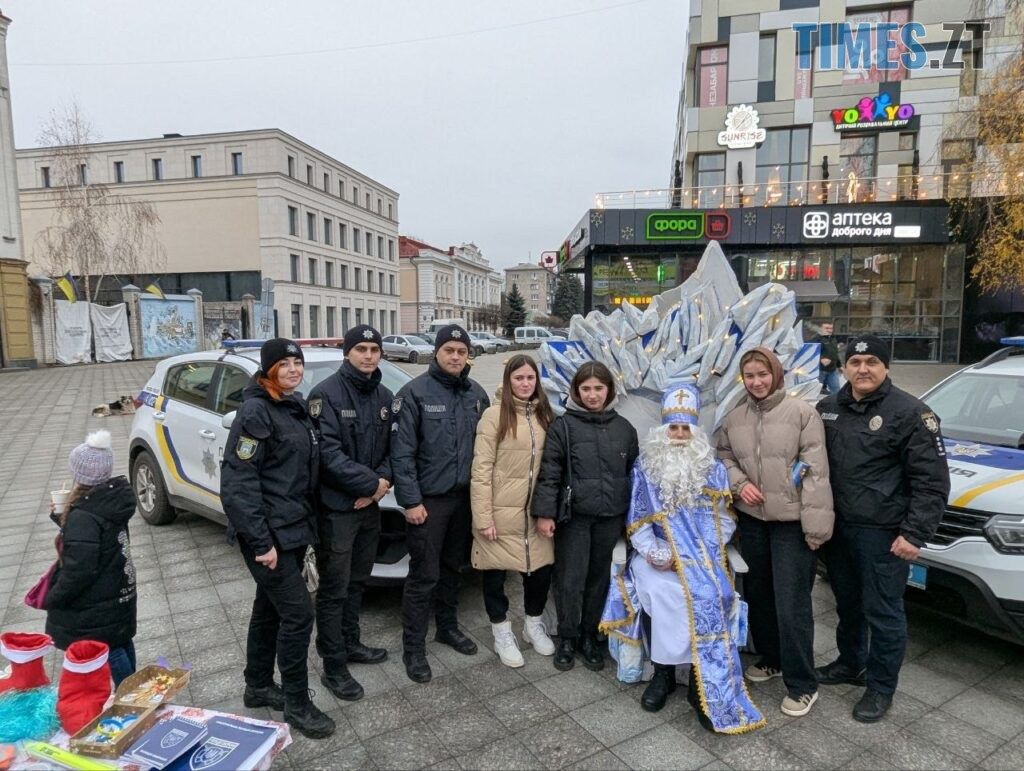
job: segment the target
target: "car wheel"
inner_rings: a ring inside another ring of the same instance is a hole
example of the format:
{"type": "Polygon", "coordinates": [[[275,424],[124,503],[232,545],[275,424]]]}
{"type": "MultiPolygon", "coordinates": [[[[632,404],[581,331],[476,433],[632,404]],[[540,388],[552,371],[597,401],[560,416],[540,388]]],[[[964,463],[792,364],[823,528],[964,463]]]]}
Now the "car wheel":
{"type": "Polygon", "coordinates": [[[419,357],[418,352],[412,351],[409,355],[408,361],[413,364],[417,363],[419,357]]]}
{"type": "Polygon", "coordinates": [[[159,526],[170,524],[176,519],[177,511],[170,505],[160,470],[153,457],[148,451],[143,451],[136,458],[132,468],[132,484],[139,510],[146,522],[152,525],[159,526]]]}

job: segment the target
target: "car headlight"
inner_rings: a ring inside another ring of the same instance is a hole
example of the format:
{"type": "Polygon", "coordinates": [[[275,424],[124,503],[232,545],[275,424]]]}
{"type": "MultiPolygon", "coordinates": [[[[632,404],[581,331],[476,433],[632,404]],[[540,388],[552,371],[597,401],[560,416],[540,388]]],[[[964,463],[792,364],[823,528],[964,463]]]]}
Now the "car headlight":
{"type": "Polygon", "coordinates": [[[990,518],[983,527],[983,532],[991,544],[1000,552],[1014,554],[1024,554],[1024,516],[1017,515],[999,514],[990,518]]]}

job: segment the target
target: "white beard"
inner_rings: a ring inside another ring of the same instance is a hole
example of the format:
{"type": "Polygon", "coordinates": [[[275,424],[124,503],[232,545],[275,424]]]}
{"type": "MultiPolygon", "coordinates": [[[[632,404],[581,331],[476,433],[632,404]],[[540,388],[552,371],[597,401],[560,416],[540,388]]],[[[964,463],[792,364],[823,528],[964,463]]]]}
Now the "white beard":
{"type": "Polygon", "coordinates": [[[696,426],[691,426],[692,438],[687,441],[673,441],[668,438],[667,425],[652,428],[640,454],[641,467],[650,482],[658,491],[662,505],[671,513],[682,507],[692,508],[701,494],[716,460],[714,453],[703,430],[696,426]]]}

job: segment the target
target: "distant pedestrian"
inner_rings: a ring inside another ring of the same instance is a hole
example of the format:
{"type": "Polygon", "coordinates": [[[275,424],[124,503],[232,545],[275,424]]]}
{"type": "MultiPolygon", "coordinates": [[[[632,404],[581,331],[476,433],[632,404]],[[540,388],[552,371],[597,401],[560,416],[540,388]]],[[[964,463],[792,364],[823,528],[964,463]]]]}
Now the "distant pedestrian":
{"type": "Polygon", "coordinates": [[[567,410],[550,425],[531,509],[541,536],[554,537],[555,553],[554,583],[560,642],[553,663],[560,670],[572,669],[577,652],[587,668],[597,671],[604,667],[603,650],[596,637],[607,593],[613,550],[619,538],[624,535],[626,516],[630,505],[631,471],[640,451],[636,429],[612,407],[616,394],[614,380],[606,365],[588,361],[578,369],[571,383],[567,410]]]}
{"type": "Polygon", "coordinates": [[[836,394],[840,389],[839,364],[839,353],[838,346],[833,335],[834,331],[834,324],[829,321],[821,324],[819,333],[810,341],[819,343],[821,347],[819,357],[819,380],[827,394],[836,394]]]}
{"type": "Polygon", "coordinates": [[[135,568],[131,557],[129,523],[137,508],[134,494],[126,476],[113,476],[113,454],[110,431],[102,430],[88,434],[85,442],[74,448],[69,457],[73,486],[64,511],[52,515],[61,530],[58,566],[46,595],[46,631],[62,651],[75,641],[92,640],[108,644],[111,675],[116,686],[136,671],[136,654],[133,641],[137,624],[137,597],[135,568]]]}
{"type": "Polygon", "coordinates": [[[434,340],[435,356],[427,371],[403,386],[396,397],[397,429],[391,441],[391,461],[397,501],[404,508],[410,564],[403,595],[403,660],[408,678],[423,684],[433,677],[426,655],[425,643],[432,604],[436,613],[436,640],[467,656],[477,653],[476,643],[459,629],[457,615],[460,574],[468,553],[472,525],[470,484],[476,426],[489,401],[484,389],[469,377],[469,333],[461,326],[453,324],[440,328],[434,340]]]}
{"type": "Polygon", "coordinates": [[[847,346],[844,372],[848,384],[816,405],[824,423],[836,517],[834,536],[822,549],[837,606],[839,622],[836,635],[839,658],[817,670],[819,683],[866,685],[867,689],[852,710],[854,719],[867,723],[881,720],[891,705],[906,647],[907,627],[903,598],[911,561],[917,558],[921,547],[934,535],[945,509],[950,488],[949,474],[938,416],[923,402],[894,386],[889,377],[889,346],[875,335],[865,335],[852,339],[847,346]]]}
{"type": "Polygon", "coordinates": [[[831,537],[834,519],[823,423],[811,403],[786,394],[782,364],[767,348],[754,348],[744,353],[739,367],[748,396],[724,418],[717,435],[719,458],[727,469],[734,507],[738,510],[741,550],[749,569],[744,581],[751,633],[761,659],[746,669],[746,679],[756,683],[782,676],[787,690],[780,711],[796,718],[807,714],[818,697],[814,667],[812,590],[816,575],[818,548],[831,537]]]}
{"type": "Polygon", "coordinates": [[[505,666],[522,667],[524,660],[507,616],[509,604],[505,591],[507,570],[514,570],[522,575],[525,610],[523,637],[540,655],[554,655],[555,647],[541,618],[549,593],[554,555],[552,540],[539,535],[529,509],[545,442],[546,430],[554,418],[547,396],[541,388],[539,372],[533,358],[518,353],[510,358],[504,369],[500,404],[488,407],[477,426],[472,480],[473,534],[472,565],[482,572],[484,603],[492,628],[495,651],[505,666]]]}
{"type": "Polygon", "coordinates": [[[248,631],[246,655],[244,704],[249,708],[266,707],[284,711],[284,721],[309,738],[325,738],[335,731],[335,722],[312,703],[308,688],[307,655],[314,622],[313,606],[302,573],[307,546],[316,544],[316,495],[319,458],[319,440],[305,402],[297,390],[303,379],[304,357],[300,346],[290,339],[274,338],[261,345],[260,368],[246,387],[228,436],[221,468],[221,501],[229,522],[228,539],[238,543],[245,562],[257,586],[248,631]],[[281,674],[282,687],[273,682],[275,658],[281,674]]]}

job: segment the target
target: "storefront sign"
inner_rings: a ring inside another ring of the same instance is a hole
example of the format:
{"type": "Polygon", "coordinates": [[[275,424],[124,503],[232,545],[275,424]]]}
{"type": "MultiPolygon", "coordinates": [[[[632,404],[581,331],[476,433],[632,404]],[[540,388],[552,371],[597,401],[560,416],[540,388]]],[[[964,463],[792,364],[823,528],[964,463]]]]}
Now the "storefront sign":
{"type": "Polygon", "coordinates": [[[752,106],[741,104],[731,109],[725,119],[726,130],[718,133],[717,143],[732,149],[739,149],[752,148],[766,139],[766,130],[759,127],[759,117],[757,111],[752,106]]]}
{"type": "Polygon", "coordinates": [[[682,211],[672,211],[670,212],[656,212],[648,215],[646,219],[646,240],[675,240],[707,238],[712,239],[724,239],[730,231],[730,216],[724,212],[682,211]]]}
{"type": "Polygon", "coordinates": [[[921,235],[921,226],[917,224],[894,224],[894,211],[883,210],[871,212],[855,211],[809,211],[804,213],[802,227],[803,235],[805,239],[821,240],[825,239],[870,240],[880,238],[918,239],[921,235]]]}
{"type": "Polygon", "coordinates": [[[890,95],[885,92],[875,97],[863,97],[855,107],[835,109],[831,111],[835,131],[872,130],[887,130],[905,128],[916,114],[913,104],[892,104],[890,95]]]}

